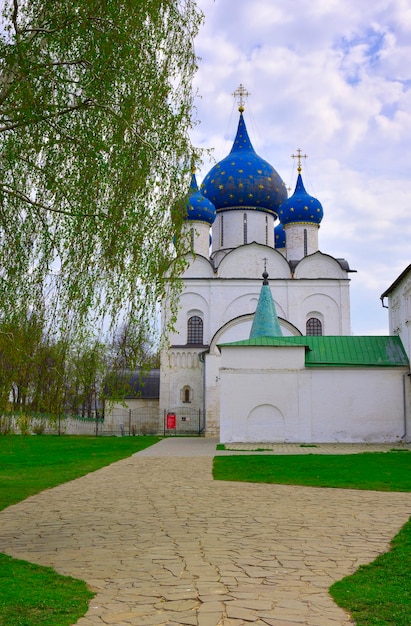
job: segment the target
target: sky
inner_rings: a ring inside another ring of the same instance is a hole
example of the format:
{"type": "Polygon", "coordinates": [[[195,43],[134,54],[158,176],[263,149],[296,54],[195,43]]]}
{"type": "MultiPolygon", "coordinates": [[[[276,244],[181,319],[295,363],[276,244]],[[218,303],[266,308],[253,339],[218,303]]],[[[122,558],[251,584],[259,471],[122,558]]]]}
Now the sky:
{"type": "Polygon", "coordinates": [[[256,152],[273,166],[293,193],[297,179],[296,160],[290,157],[299,149],[308,157],[302,161],[302,175],[307,192],[320,200],[325,213],[319,232],[319,247],[322,252],[347,260],[356,273],[351,274],[351,327],[354,335],[388,334],[388,311],[381,306],[380,296],[411,262],[411,3],[406,0],[254,0],[197,0],[206,18],[195,43],[199,66],[194,85],[197,123],[191,133],[194,146],[212,151],[196,174],[199,183],[215,162],[225,157],[231,149],[238,122],[238,105],[232,94],[241,82],[251,95],[246,99],[244,117],[250,138],[256,152]]]}

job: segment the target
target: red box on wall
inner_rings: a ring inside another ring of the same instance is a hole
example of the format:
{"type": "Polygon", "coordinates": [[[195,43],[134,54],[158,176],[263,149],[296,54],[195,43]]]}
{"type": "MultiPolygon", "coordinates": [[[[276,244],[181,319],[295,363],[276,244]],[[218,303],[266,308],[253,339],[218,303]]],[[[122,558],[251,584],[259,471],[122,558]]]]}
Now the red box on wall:
{"type": "Polygon", "coordinates": [[[166,426],[168,430],[177,428],[176,427],[176,414],[174,413],[168,413],[166,417],[166,426]]]}

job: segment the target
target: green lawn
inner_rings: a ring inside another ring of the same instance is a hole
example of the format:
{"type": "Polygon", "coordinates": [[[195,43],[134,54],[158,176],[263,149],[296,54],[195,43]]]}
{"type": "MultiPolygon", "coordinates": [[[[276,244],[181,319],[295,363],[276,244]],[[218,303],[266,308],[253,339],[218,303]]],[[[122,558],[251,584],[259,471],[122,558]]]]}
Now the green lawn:
{"type": "MultiPolygon", "coordinates": [[[[213,468],[214,478],[220,480],[289,484],[317,487],[328,487],[407,492],[411,491],[411,452],[401,450],[387,453],[372,453],[348,455],[299,455],[291,456],[263,455],[242,455],[215,457],[213,468]]],[[[373,563],[361,567],[353,574],[334,584],[330,589],[330,593],[337,604],[350,612],[357,626],[411,626],[411,519],[391,542],[391,551],[378,557],[373,563]]]]}
{"type": "MultiPolygon", "coordinates": [[[[157,442],[158,437],[104,437],[10,436],[0,436],[0,510],[43,490],[79,477],[126,457],[157,442]]],[[[61,576],[50,568],[35,565],[0,554],[0,626],[70,626],[87,612],[89,602],[94,595],[83,581],[61,576]]]]}
{"type": "Polygon", "coordinates": [[[395,451],[386,453],[371,453],[344,455],[326,455],[318,454],[281,456],[277,455],[249,455],[217,456],[214,460],[213,473],[214,479],[233,481],[275,483],[323,487],[346,488],[385,491],[411,491],[411,451],[395,451]]]}

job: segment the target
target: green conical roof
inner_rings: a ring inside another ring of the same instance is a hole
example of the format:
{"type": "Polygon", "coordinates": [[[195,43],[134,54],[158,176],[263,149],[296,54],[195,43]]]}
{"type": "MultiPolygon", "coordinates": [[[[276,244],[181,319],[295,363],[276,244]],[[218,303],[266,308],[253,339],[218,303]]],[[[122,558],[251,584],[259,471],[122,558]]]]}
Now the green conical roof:
{"type": "Polygon", "coordinates": [[[250,339],[254,339],[258,337],[281,337],[282,333],[278,319],[277,313],[268,282],[268,274],[264,271],[263,276],[264,280],[261,289],[256,311],[254,315],[253,323],[250,333],[250,339]]]}

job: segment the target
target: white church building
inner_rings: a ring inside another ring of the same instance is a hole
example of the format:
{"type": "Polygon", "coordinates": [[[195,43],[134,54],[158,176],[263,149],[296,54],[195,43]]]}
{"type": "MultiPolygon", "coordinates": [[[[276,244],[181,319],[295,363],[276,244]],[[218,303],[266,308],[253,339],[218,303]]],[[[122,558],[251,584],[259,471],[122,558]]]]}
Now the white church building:
{"type": "Polygon", "coordinates": [[[231,152],[207,174],[200,188],[193,173],[185,224],[192,248],[188,266],[181,278],[183,284],[174,329],[168,336],[168,346],[161,354],[159,407],[164,414],[183,406],[203,413],[205,436],[219,436],[221,442],[375,442],[408,440],[411,435],[409,358],[399,337],[352,337],[350,327],[350,268],[347,261],[319,250],[318,236],[323,210],[321,203],[305,191],[301,170],[301,155],[298,151],[298,177],[294,193],[289,198],[281,177],[269,163],[257,155],[247,133],[243,106],[240,102],[238,127],[231,152]]]}

